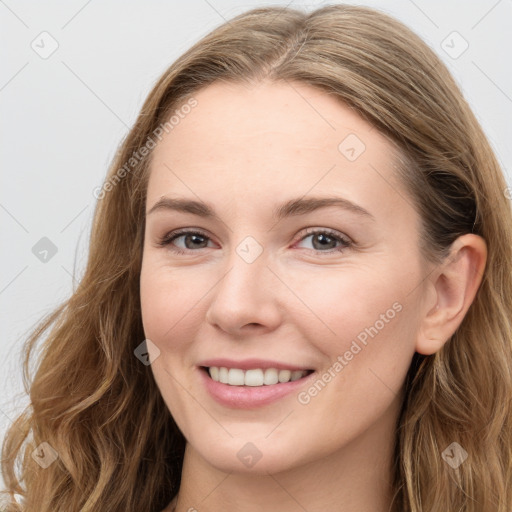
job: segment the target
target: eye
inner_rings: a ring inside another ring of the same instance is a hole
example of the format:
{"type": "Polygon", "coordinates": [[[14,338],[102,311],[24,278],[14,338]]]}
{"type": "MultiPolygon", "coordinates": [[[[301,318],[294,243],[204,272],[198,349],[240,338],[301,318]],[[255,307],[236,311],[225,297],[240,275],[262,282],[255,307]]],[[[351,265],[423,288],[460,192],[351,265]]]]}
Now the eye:
{"type": "MultiPolygon", "coordinates": [[[[352,246],[352,241],[338,232],[329,229],[309,228],[304,236],[299,240],[299,244],[310,238],[313,246],[311,250],[317,253],[326,253],[328,254],[340,252],[352,246]]],[[[157,242],[159,246],[168,246],[170,250],[178,254],[185,254],[196,249],[203,249],[208,247],[208,242],[212,241],[207,235],[199,231],[188,230],[184,229],[167,234],[157,242]],[[181,247],[176,244],[181,239],[181,247]]]]}
{"type": "Polygon", "coordinates": [[[208,236],[198,231],[183,230],[172,232],[166,235],[160,240],[158,241],[158,245],[163,246],[169,246],[170,250],[178,254],[186,254],[188,251],[196,249],[201,249],[205,248],[210,240],[208,236]],[[175,245],[175,241],[182,239],[184,247],[179,247],[175,245]]]}
{"type": "Polygon", "coordinates": [[[299,244],[310,238],[313,246],[312,250],[316,252],[326,253],[341,252],[351,246],[352,244],[351,240],[341,234],[341,233],[328,229],[311,228],[306,231],[307,234],[301,238],[299,244]]]}

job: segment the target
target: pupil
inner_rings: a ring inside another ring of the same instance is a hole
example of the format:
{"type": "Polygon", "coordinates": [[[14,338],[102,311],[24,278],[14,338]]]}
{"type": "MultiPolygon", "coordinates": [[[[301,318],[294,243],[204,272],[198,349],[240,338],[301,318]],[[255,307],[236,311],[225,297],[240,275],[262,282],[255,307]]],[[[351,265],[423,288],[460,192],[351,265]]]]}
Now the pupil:
{"type": "MultiPolygon", "coordinates": [[[[334,239],[324,234],[318,234],[315,238],[314,236],[313,242],[317,241],[316,240],[320,241],[320,240],[327,241],[327,245],[329,243],[329,239],[332,243],[334,240],[334,239]]],[[[321,241],[320,245],[320,248],[324,248],[326,247],[326,243],[322,243],[321,241]]]]}
{"type": "Polygon", "coordinates": [[[194,241],[200,240],[205,238],[200,235],[199,235],[191,234],[193,235],[188,235],[185,239],[185,244],[187,248],[194,248],[189,246],[190,244],[187,243],[188,240],[193,239],[194,241]]]}

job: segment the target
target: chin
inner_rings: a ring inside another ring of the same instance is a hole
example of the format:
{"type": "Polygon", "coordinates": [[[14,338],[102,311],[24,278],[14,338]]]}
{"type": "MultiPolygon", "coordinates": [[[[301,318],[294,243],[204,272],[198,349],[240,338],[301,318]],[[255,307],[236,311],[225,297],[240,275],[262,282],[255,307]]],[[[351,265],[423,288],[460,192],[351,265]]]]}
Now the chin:
{"type": "Polygon", "coordinates": [[[203,436],[200,442],[194,446],[194,451],[210,465],[225,473],[231,473],[261,475],[266,475],[286,471],[308,463],[316,457],[308,457],[306,452],[297,452],[297,443],[291,441],[283,443],[282,437],[272,441],[264,438],[266,434],[251,441],[246,437],[237,437],[226,439],[221,442],[215,441],[209,442],[203,436]]]}

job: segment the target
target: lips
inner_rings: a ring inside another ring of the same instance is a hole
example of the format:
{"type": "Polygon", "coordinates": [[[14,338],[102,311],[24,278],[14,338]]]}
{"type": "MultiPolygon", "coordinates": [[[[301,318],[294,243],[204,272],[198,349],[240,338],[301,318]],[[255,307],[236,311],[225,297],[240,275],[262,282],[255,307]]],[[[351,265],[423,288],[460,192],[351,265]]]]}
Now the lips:
{"type": "Polygon", "coordinates": [[[230,408],[249,409],[269,404],[294,392],[299,390],[311,379],[314,369],[268,360],[254,359],[239,361],[224,359],[202,361],[198,369],[203,383],[211,397],[219,403],[230,408]]]}
{"type": "Polygon", "coordinates": [[[311,367],[300,365],[291,364],[273,360],[252,358],[237,361],[226,358],[217,358],[205,360],[199,363],[198,366],[207,368],[214,367],[225,367],[229,369],[233,368],[245,370],[256,369],[263,369],[274,368],[280,370],[288,370],[292,371],[299,370],[303,371],[306,370],[311,370],[311,367]]]}

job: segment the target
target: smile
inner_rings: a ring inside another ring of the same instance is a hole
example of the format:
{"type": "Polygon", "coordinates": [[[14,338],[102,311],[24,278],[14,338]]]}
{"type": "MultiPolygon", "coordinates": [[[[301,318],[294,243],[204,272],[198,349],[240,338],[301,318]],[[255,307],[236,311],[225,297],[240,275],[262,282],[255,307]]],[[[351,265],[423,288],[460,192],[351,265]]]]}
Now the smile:
{"type": "Polygon", "coordinates": [[[253,387],[274,385],[280,383],[292,382],[300,379],[310,374],[314,370],[294,370],[271,368],[257,368],[244,370],[237,368],[231,368],[212,366],[206,369],[212,380],[232,386],[249,386],[253,387]]]}
{"type": "Polygon", "coordinates": [[[295,395],[308,385],[308,382],[315,378],[316,372],[312,370],[295,368],[285,368],[283,364],[273,364],[269,361],[263,362],[254,360],[236,364],[246,368],[239,368],[225,360],[218,360],[217,364],[203,362],[197,369],[201,381],[208,395],[216,402],[225,407],[237,409],[252,409],[269,405],[290,395],[295,395]],[[222,366],[223,363],[230,366],[222,366]]]}

